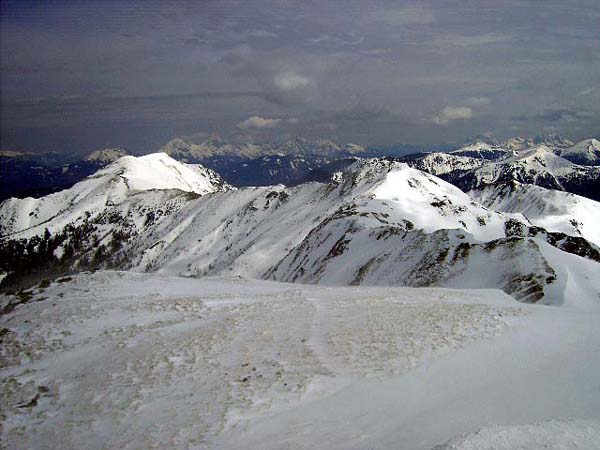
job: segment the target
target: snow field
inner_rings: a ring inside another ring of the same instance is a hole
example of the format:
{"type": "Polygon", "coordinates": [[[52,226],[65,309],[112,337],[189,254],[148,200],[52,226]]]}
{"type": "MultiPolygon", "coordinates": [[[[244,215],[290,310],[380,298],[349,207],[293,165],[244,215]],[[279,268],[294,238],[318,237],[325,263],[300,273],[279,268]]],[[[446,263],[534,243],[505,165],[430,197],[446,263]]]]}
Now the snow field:
{"type": "Polygon", "coordinates": [[[125,273],[81,274],[68,283],[56,283],[1,319],[5,331],[1,356],[3,439],[9,448],[38,448],[48,445],[54,448],[221,448],[221,439],[231,434],[244,434],[256,418],[268,417],[326,397],[361,378],[385,378],[406,372],[421,363],[476,341],[494,337],[526,311],[501,293],[492,291],[470,292],[434,289],[358,288],[338,289],[264,282],[184,279],[125,273]],[[487,302],[473,303],[483,292],[491,298],[487,302]]]}
{"type": "Polygon", "coordinates": [[[540,449],[557,450],[592,450],[600,448],[600,422],[588,420],[573,420],[571,421],[550,421],[532,425],[508,426],[499,426],[486,428],[459,438],[454,439],[447,443],[436,447],[432,450],[536,450],[540,449]]]}

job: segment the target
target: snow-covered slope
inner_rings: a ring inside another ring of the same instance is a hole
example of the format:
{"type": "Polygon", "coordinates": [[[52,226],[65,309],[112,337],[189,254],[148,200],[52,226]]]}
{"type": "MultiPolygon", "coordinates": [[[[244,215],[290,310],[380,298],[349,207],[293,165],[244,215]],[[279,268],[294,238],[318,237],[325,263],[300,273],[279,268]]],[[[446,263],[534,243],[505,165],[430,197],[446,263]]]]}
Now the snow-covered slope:
{"type": "Polygon", "coordinates": [[[560,308],[519,304],[498,290],[476,290],[309,286],[234,279],[193,279],[152,274],[100,271],[61,279],[16,295],[0,295],[0,415],[0,439],[4,448],[117,449],[234,449],[429,450],[445,442],[439,449],[596,450],[600,425],[599,309],[581,309],[577,295],[569,306],[560,308]]]}
{"type": "Polygon", "coordinates": [[[486,160],[494,160],[504,158],[515,155],[517,152],[514,150],[507,150],[501,146],[493,145],[483,142],[475,142],[475,143],[465,146],[457,150],[450,152],[451,155],[474,158],[486,160]]]}
{"type": "Polygon", "coordinates": [[[188,192],[194,192],[201,195],[217,191],[221,188],[221,182],[218,175],[199,165],[191,165],[183,164],[162,153],[157,153],[139,157],[123,157],[117,163],[99,171],[93,178],[101,178],[107,176],[112,179],[115,175],[121,178],[130,190],[171,189],[177,189],[188,192]]]}
{"type": "Polygon", "coordinates": [[[482,449],[505,450],[537,450],[541,449],[560,450],[585,450],[597,448],[600,438],[600,422],[593,420],[573,420],[559,421],[554,420],[541,423],[524,425],[502,426],[495,426],[482,429],[454,439],[442,445],[436,446],[432,450],[478,450],[482,449]]]}
{"type": "Polygon", "coordinates": [[[485,158],[481,157],[466,156],[456,153],[445,153],[436,152],[427,154],[419,154],[409,157],[400,158],[400,160],[419,170],[438,176],[456,171],[467,171],[482,166],[485,162],[485,158]]]}
{"type": "MultiPolygon", "coordinates": [[[[88,180],[90,193],[78,186],[61,197],[47,197],[48,208],[39,208],[38,217],[25,215],[24,219],[41,221],[34,228],[17,220],[10,222],[14,234],[0,248],[5,259],[14,261],[12,271],[27,270],[37,249],[54,255],[56,267],[115,267],[189,276],[231,274],[245,277],[339,285],[358,284],[500,288],[524,301],[565,302],[562,291],[550,290],[560,269],[549,265],[540,248],[542,242],[586,258],[586,262],[595,266],[600,259],[599,248],[582,237],[550,232],[534,225],[521,212],[498,212],[483,206],[449,183],[401,163],[385,159],[359,160],[328,184],[309,183],[290,188],[282,186],[229,190],[202,197],[177,190],[158,190],[160,182],[144,178],[146,162],[154,167],[154,161],[126,158],[119,161],[118,177],[109,179],[120,189],[106,189],[106,176],[116,173],[114,165],[88,180]],[[37,235],[31,257],[19,239],[37,235]],[[51,207],[63,211],[54,217],[40,216],[51,207]],[[67,199],[68,206],[56,208],[56,199],[67,199]],[[42,237],[46,228],[52,233],[42,237]]],[[[26,209],[8,202],[2,206],[2,219],[11,218],[26,209]]],[[[190,187],[180,184],[181,168],[167,185],[185,189],[190,187]]],[[[161,175],[161,183],[168,181],[166,173],[161,175]]],[[[152,157],[169,161],[166,155],[152,157]]]]}
{"type": "Polygon", "coordinates": [[[533,184],[552,189],[567,191],[595,199],[600,198],[600,167],[579,166],[557,155],[550,147],[540,146],[519,153],[515,156],[488,163],[469,171],[456,174],[452,179],[453,184],[465,191],[483,188],[490,185],[509,183],[515,181],[520,183],[533,184]]]}
{"type": "Polygon", "coordinates": [[[591,139],[567,148],[568,141],[559,140],[560,144],[556,143],[540,144],[522,140],[497,146],[479,142],[449,153],[415,154],[400,159],[415,168],[441,177],[465,191],[478,190],[491,186],[515,182],[538,185],[546,188],[574,193],[595,200],[600,200],[600,167],[591,167],[596,159],[597,141],[591,139]]]}
{"type": "Polygon", "coordinates": [[[338,185],[309,184],[290,189],[279,187],[233,191],[197,201],[155,229],[144,234],[152,243],[133,264],[139,269],[196,276],[226,273],[247,277],[329,284],[452,285],[452,280],[466,271],[471,278],[471,286],[499,287],[503,287],[522,299],[532,301],[540,298],[544,283],[551,275],[534,247],[529,256],[528,246],[512,245],[515,255],[524,254],[523,265],[518,267],[502,254],[505,243],[501,242],[482,252],[482,261],[492,262],[501,255],[505,258],[498,264],[495,276],[483,281],[478,277],[478,265],[464,263],[472,244],[506,238],[507,231],[515,223],[527,228],[527,221],[520,215],[505,215],[490,211],[476,204],[456,188],[434,177],[401,164],[378,160],[358,162],[338,185]],[[523,270],[536,274],[532,280],[514,281],[523,270]]]}
{"type": "MultiPolygon", "coordinates": [[[[509,215],[486,209],[455,188],[440,180],[399,164],[391,164],[389,173],[375,186],[366,189],[350,203],[321,220],[299,244],[266,274],[275,280],[330,284],[404,285],[414,286],[487,287],[501,288],[523,301],[537,301],[542,298],[549,303],[564,303],[564,294],[549,287],[556,282],[556,267],[549,265],[540,247],[547,242],[589,258],[590,270],[600,270],[596,261],[600,260],[598,248],[581,238],[569,238],[565,235],[549,233],[530,225],[529,221],[520,214],[509,215]]],[[[351,172],[340,185],[342,190],[352,186],[361,189],[363,177],[376,162],[363,163],[362,170],[351,172]]],[[[559,267],[560,261],[554,260],[554,264],[559,267]]]]}
{"type": "Polygon", "coordinates": [[[559,157],[550,149],[544,146],[540,146],[517,155],[494,163],[487,164],[473,171],[475,187],[492,184],[502,181],[506,181],[513,180],[525,183],[547,185],[552,188],[560,188],[561,184],[559,178],[570,175],[575,169],[573,164],[559,157]]]}
{"type": "MultiPolygon", "coordinates": [[[[260,277],[293,248],[304,248],[314,236],[334,236],[329,232],[319,232],[331,223],[339,223],[343,233],[361,226],[369,231],[394,234],[401,230],[414,231],[424,235],[443,229],[451,229],[471,236],[475,240],[486,241],[506,236],[506,222],[512,220],[527,225],[526,219],[519,215],[505,215],[489,211],[473,202],[467,195],[442,180],[404,165],[383,160],[368,160],[358,162],[349,169],[340,183],[325,185],[313,183],[289,189],[282,186],[256,189],[246,189],[227,193],[198,202],[184,213],[188,220],[175,220],[176,227],[158,231],[155,244],[144,256],[144,263],[165,271],[183,271],[188,274],[217,273],[222,270],[234,271],[249,277],[260,277]]],[[[350,279],[354,276],[354,265],[345,268],[333,261],[350,279]]],[[[328,252],[335,241],[330,245],[323,243],[318,246],[320,251],[328,252]]],[[[349,283],[352,279],[330,280],[328,282],[349,283]]],[[[355,257],[355,265],[364,258],[364,253],[355,257]]],[[[281,264],[279,270],[271,273],[276,279],[281,270],[281,264]]],[[[309,277],[303,281],[313,282],[318,279],[309,277]]]]}
{"type": "Polygon", "coordinates": [[[596,201],[540,186],[555,181],[562,190],[579,169],[593,175],[595,168],[575,165],[556,155],[557,150],[538,146],[490,160],[482,147],[480,155],[432,155],[418,160],[426,170],[459,179],[468,175],[477,181],[469,193],[410,164],[386,159],[365,159],[346,165],[327,183],[233,189],[205,168],[176,162],[165,154],[122,158],[68,190],[39,199],[8,200],[0,205],[0,439],[6,448],[175,448],[346,449],[479,450],[596,449],[600,436],[600,327],[600,206],[596,201]]]}
{"type": "Polygon", "coordinates": [[[492,185],[484,187],[483,189],[470,191],[469,194],[472,198],[486,207],[497,211],[515,213],[521,213],[526,216],[533,225],[552,231],[565,233],[574,236],[581,236],[600,247],[600,203],[596,201],[570,193],[541,187],[535,185],[512,182],[512,183],[492,185]]]}
{"type": "Polygon", "coordinates": [[[600,141],[593,139],[588,139],[560,151],[559,154],[562,158],[566,159],[576,164],[596,166],[600,165],[600,141]]]}
{"type": "Polygon", "coordinates": [[[5,236],[20,232],[19,237],[39,235],[47,228],[52,232],[61,231],[68,224],[74,225],[90,219],[104,212],[107,207],[119,204],[129,199],[135,192],[153,190],[175,190],[203,195],[227,188],[218,175],[206,168],[179,163],[162,152],[141,157],[126,156],[120,159],[66,190],[37,199],[32,198],[18,199],[12,198],[2,202],[0,210],[0,234],[5,236]]]}
{"type": "MultiPolygon", "coordinates": [[[[381,204],[382,210],[389,210],[389,218],[397,222],[402,220],[412,222],[415,228],[428,233],[443,229],[454,230],[464,230],[480,241],[486,241],[505,236],[505,224],[507,216],[489,211],[473,201],[469,196],[454,186],[440,179],[415,169],[401,164],[393,167],[371,191],[370,195],[381,204]],[[391,204],[390,208],[386,207],[391,204]]],[[[521,215],[515,218],[522,222],[526,222],[521,215]]],[[[377,205],[368,205],[372,208],[377,205]]]]}

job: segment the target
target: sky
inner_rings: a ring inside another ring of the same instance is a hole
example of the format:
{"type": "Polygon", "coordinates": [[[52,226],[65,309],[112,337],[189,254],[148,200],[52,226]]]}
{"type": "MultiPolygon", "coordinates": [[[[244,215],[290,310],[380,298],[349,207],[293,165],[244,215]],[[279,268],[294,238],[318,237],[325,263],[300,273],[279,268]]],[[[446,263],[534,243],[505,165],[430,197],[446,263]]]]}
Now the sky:
{"type": "Polygon", "coordinates": [[[229,1],[161,2],[149,1],[1,1],[0,6],[0,147],[4,150],[87,151],[109,146],[123,146],[138,152],[157,149],[174,136],[197,141],[217,137],[232,141],[278,141],[298,137],[331,139],[374,146],[398,144],[434,145],[461,141],[481,135],[499,138],[558,133],[575,140],[600,134],[600,0],[462,0],[410,1],[229,1]]]}

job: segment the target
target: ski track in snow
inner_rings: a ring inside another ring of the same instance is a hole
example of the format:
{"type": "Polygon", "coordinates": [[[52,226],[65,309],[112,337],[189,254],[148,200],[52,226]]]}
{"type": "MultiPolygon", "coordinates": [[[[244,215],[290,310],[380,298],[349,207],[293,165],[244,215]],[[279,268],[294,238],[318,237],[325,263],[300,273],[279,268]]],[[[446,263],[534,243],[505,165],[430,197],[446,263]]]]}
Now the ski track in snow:
{"type": "Polygon", "coordinates": [[[599,382],[562,379],[580,369],[589,375],[600,367],[588,352],[599,350],[596,315],[590,312],[519,304],[499,291],[391,288],[332,288],[259,281],[208,279],[200,280],[116,272],[77,275],[68,283],[54,283],[28,303],[1,317],[2,345],[0,352],[2,440],[8,448],[338,448],[399,448],[424,449],[485,426],[530,423],[551,419],[555,413],[578,415],[600,413],[599,382]],[[529,387],[534,397],[561,387],[566,392],[540,402],[542,406],[522,408],[520,396],[529,387]],[[586,356],[588,368],[556,365],[552,356],[567,350],[576,363],[586,356]],[[578,385],[569,405],[556,407],[578,385]],[[497,400],[498,411],[485,402],[497,400]]]}

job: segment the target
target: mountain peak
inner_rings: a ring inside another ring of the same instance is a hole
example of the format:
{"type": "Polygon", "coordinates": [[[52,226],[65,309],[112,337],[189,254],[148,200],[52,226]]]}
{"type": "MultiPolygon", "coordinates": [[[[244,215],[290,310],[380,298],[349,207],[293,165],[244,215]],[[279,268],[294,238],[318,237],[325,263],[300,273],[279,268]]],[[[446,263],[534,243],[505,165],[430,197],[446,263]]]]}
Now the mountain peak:
{"type": "MultiPolygon", "coordinates": [[[[475,202],[465,193],[456,187],[439,178],[401,163],[394,166],[385,176],[382,182],[378,183],[372,191],[373,198],[394,204],[397,213],[403,218],[412,222],[417,229],[421,229],[428,233],[443,229],[461,229],[471,234],[477,239],[488,240],[503,237],[506,218],[496,213],[491,212],[475,202]]],[[[521,216],[514,216],[519,222],[524,223],[525,219],[521,216]]]]}
{"type": "Polygon", "coordinates": [[[600,164],[600,141],[596,139],[586,139],[565,149],[560,152],[560,156],[576,164],[584,165],[599,166],[600,164]]]}
{"type": "Polygon", "coordinates": [[[543,145],[553,148],[564,148],[572,146],[574,143],[557,134],[550,134],[546,135],[538,135],[532,138],[515,137],[507,140],[501,143],[501,146],[510,150],[522,151],[536,146],[543,145]]]}
{"type": "Polygon", "coordinates": [[[129,154],[123,149],[119,148],[107,148],[97,150],[86,155],[84,159],[85,161],[96,162],[106,164],[117,160],[129,154]]]}
{"type": "Polygon", "coordinates": [[[165,189],[178,189],[184,191],[197,193],[202,195],[220,190],[226,184],[214,172],[200,165],[190,165],[179,162],[163,152],[137,157],[133,156],[124,156],[96,173],[92,178],[96,178],[108,175],[117,175],[124,180],[128,188],[134,190],[165,189]]]}
{"type": "Polygon", "coordinates": [[[511,154],[515,154],[513,150],[507,150],[507,149],[497,145],[482,141],[477,141],[449,153],[452,155],[457,156],[468,157],[486,160],[493,160],[505,157],[511,154]]]}
{"type": "Polygon", "coordinates": [[[569,147],[575,144],[571,141],[558,134],[548,134],[546,135],[537,135],[532,139],[535,144],[542,144],[546,145],[550,147],[558,147],[560,148],[569,147]]]}
{"type": "Polygon", "coordinates": [[[139,157],[124,156],[68,189],[37,199],[28,198],[22,199],[11,198],[2,204],[4,217],[2,223],[4,233],[9,234],[20,230],[32,235],[39,233],[48,222],[53,221],[53,227],[59,228],[69,223],[79,223],[87,217],[94,217],[104,212],[107,207],[125,203],[134,197],[138,191],[157,191],[158,196],[164,195],[172,196],[165,191],[181,191],[203,195],[231,188],[216,173],[199,165],[190,165],[178,162],[164,153],[155,153],[139,157]]]}

